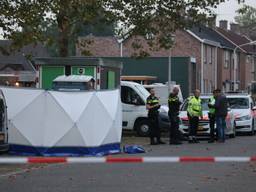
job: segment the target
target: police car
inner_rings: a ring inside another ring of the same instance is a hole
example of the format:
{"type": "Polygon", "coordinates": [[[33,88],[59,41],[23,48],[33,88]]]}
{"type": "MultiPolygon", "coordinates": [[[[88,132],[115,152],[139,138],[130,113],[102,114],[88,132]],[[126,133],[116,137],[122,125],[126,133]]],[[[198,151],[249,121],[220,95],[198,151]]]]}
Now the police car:
{"type": "Polygon", "coordinates": [[[234,113],[236,125],[236,131],[239,132],[245,132],[251,134],[249,135],[254,135],[256,128],[256,107],[255,109],[253,100],[250,95],[246,94],[227,94],[227,99],[229,107],[234,113]]]}
{"type": "MultiPolygon", "coordinates": [[[[202,104],[203,115],[203,119],[200,119],[199,121],[199,125],[197,131],[197,135],[200,136],[209,136],[210,134],[209,120],[208,116],[209,108],[208,106],[209,100],[211,96],[209,95],[204,95],[200,96],[202,104]]],[[[183,134],[188,135],[189,131],[189,123],[187,115],[188,99],[186,99],[183,104],[181,108],[181,111],[179,116],[180,118],[180,130],[183,134]]],[[[234,113],[232,110],[229,110],[228,114],[226,118],[226,123],[227,127],[225,133],[232,138],[236,136],[236,132],[235,125],[236,125],[234,113]]],[[[216,124],[215,127],[216,129],[216,124]]]]}

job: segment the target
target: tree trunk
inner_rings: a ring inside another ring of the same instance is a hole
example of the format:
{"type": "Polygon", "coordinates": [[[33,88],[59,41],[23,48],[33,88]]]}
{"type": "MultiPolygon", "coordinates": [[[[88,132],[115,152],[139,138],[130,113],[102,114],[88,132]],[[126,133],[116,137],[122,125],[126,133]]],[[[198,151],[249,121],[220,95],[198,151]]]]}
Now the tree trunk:
{"type": "Polygon", "coordinates": [[[57,16],[58,27],[59,37],[58,41],[59,51],[59,56],[63,57],[67,57],[68,56],[68,52],[69,40],[68,41],[69,33],[69,20],[67,15],[68,7],[68,1],[64,0],[66,1],[63,1],[61,5],[62,5],[57,16]]]}

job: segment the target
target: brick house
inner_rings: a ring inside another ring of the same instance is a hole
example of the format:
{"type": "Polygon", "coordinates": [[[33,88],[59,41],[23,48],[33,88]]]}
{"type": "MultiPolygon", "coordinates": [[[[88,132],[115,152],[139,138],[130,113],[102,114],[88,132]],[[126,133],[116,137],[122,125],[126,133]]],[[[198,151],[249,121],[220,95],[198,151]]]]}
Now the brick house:
{"type": "MultiPolygon", "coordinates": [[[[236,71],[236,75],[239,77],[240,81],[238,88],[241,90],[247,90],[250,85],[251,81],[255,80],[255,75],[256,55],[256,51],[255,46],[251,45],[247,45],[243,46],[245,44],[247,44],[251,42],[248,38],[240,34],[239,35],[238,25],[236,24],[230,24],[230,30],[227,29],[227,21],[223,20],[224,21],[220,21],[220,27],[216,28],[217,33],[218,32],[224,37],[237,47],[241,45],[241,47],[237,49],[236,53],[238,62],[238,65],[236,71]]],[[[232,53],[232,60],[234,60],[234,57],[232,53]]]]}
{"type": "MultiPolygon", "coordinates": [[[[234,80],[233,49],[237,46],[214,28],[203,26],[198,26],[187,30],[178,30],[175,34],[175,44],[171,50],[157,49],[153,49],[147,45],[147,38],[139,37],[128,37],[122,41],[118,41],[113,37],[93,37],[95,36],[80,37],[78,41],[93,39],[96,45],[90,44],[87,48],[93,56],[110,57],[130,57],[142,50],[139,49],[133,49],[133,42],[139,42],[147,53],[149,53],[150,57],[190,57],[195,59],[196,65],[196,70],[191,72],[196,83],[195,87],[200,89],[204,93],[210,93],[215,87],[221,88],[225,91],[233,90],[234,80]]],[[[239,67],[235,74],[237,82],[240,82],[240,89],[246,89],[245,85],[250,81],[250,77],[247,75],[250,69],[245,68],[239,63],[239,67]],[[244,75],[238,74],[238,70],[245,70],[244,75]]],[[[82,56],[84,51],[81,46],[77,46],[77,56],[82,56]]]]}

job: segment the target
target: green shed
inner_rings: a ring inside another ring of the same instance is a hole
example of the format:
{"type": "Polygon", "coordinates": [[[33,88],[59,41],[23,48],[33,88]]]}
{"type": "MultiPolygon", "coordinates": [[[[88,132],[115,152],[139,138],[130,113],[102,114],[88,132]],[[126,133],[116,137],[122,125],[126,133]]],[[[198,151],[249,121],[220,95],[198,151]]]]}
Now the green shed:
{"type": "Polygon", "coordinates": [[[65,58],[55,57],[50,57],[48,58],[35,58],[34,60],[38,70],[38,87],[44,89],[52,89],[52,83],[54,79],[58,76],[63,75],[89,75],[93,77],[96,81],[96,90],[105,89],[114,89],[120,86],[120,77],[122,66],[121,61],[117,61],[111,60],[104,58],[80,57],[69,57],[65,58]]]}

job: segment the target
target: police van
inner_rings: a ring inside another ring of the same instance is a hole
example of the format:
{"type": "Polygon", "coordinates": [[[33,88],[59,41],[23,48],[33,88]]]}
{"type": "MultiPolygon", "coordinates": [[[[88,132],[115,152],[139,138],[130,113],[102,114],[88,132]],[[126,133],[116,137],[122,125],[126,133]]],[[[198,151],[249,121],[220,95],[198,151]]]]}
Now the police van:
{"type": "MultiPolygon", "coordinates": [[[[136,131],[139,136],[147,136],[149,133],[149,129],[150,123],[147,116],[148,112],[146,108],[146,100],[149,95],[150,95],[148,91],[145,89],[143,85],[134,82],[128,81],[121,81],[121,98],[123,114],[123,129],[136,131]]],[[[159,111],[160,111],[159,116],[159,125],[160,129],[165,130],[169,128],[170,124],[168,114],[168,107],[164,105],[162,105],[159,111]]]]}
{"type": "Polygon", "coordinates": [[[0,152],[4,152],[8,151],[9,147],[8,140],[8,125],[7,110],[6,101],[3,93],[1,89],[0,92],[0,152]]]}

